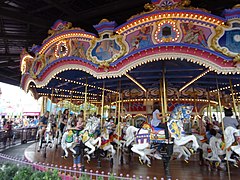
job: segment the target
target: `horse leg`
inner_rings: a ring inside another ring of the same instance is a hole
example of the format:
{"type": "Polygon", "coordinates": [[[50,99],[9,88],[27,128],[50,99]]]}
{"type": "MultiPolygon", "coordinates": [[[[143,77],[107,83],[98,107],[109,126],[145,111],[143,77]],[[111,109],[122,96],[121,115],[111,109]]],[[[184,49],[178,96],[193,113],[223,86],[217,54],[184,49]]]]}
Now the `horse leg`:
{"type": "Polygon", "coordinates": [[[96,149],[89,141],[85,143],[85,147],[86,145],[89,149],[90,147],[90,151],[87,152],[88,155],[92,154],[96,149]]]}
{"type": "Polygon", "coordinates": [[[67,147],[62,147],[63,151],[64,151],[64,155],[61,157],[66,158],[68,157],[68,154],[67,147]]]}
{"type": "Polygon", "coordinates": [[[234,162],[232,163],[236,164],[236,160],[231,158],[232,152],[231,150],[227,151],[229,150],[226,150],[226,157],[223,159],[231,162],[234,162]]]}
{"type": "Polygon", "coordinates": [[[39,139],[38,152],[39,152],[42,147],[42,143],[43,139],[42,131],[40,129],[39,134],[39,139]]]}
{"type": "Polygon", "coordinates": [[[69,146],[69,149],[73,154],[74,159],[76,155],[76,151],[72,148],[74,148],[73,144],[70,148],[69,146]]]}
{"type": "Polygon", "coordinates": [[[144,152],[145,151],[141,151],[148,147],[148,144],[134,144],[132,148],[130,149],[137,154],[139,154],[140,155],[139,160],[141,164],[143,164],[142,160],[146,160],[145,156],[146,158],[146,156],[144,152]]]}
{"type": "Polygon", "coordinates": [[[96,145],[98,143],[97,147],[98,149],[101,145],[101,138],[99,137],[91,141],[92,146],[93,145],[96,145]]]}

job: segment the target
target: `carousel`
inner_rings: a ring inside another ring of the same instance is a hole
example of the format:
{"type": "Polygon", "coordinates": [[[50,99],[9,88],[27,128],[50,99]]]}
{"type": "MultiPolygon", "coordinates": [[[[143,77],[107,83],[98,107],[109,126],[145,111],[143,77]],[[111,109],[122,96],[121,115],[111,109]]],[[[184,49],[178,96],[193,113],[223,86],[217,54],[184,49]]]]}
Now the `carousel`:
{"type": "MultiPolygon", "coordinates": [[[[213,147],[207,142],[203,126],[206,121],[212,124],[217,123],[220,129],[224,131],[223,116],[223,108],[231,104],[235,116],[239,117],[240,109],[240,5],[224,10],[223,17],[218,17],[203,9],[192,7],[189,0],[152,0],[153,3],[144,5],[145,11],[131,17],[123,24],[119,25],[115,22],[104,19],[94,26],[99,34],[93,34],[62,20],[57,20],[48,32],[48,37],[44,39],[41,45],[35,45],[29,50],[23,49],[21,56],[21,70],[22,74],[21,87],[26,92],[31,91],[37,99],[43,96],[43,112],[47,110],[47,98],[51,103],[49,110],[53,113],[52,105],[57,104],[62,108],[67,101],[69,111],[77,113],[82,109],[84,113],[85,128],[77,134],[67,128],[59,141],[58,149],[65,150],[65,158],[69,158],[67,154],[77,155],[72,146],[80,141],[87,148],[81,148],[82,162],[82,170],[86,161],[90,161],[88,165],[101,166],[101,158],[97,158],[97,164],[92,163],[92,155],[99,149],[103,150],[96,155],[97,156],[106,150],[111,157],[111,165],[121,166],[114,159],[120,158],[120,164],[124,164],[123,155],[125,147],[129,151],[130,157],[151,170],[153,161],[162,161],[167,179],[171,179],[172,175],[170,166],[172,154],[178,152],[186,162],[191,161],[192,152],[203,154],[203,160],[209,162],[209,166],[219,166],[224,162],[225,170],[228,178],[231,179],[231,172],[238,164],[240,152],[238,139],[240,130],[232,130],[230,134],[223,132],[220,138],[225,145],[222,155],[214,152],[217,147],[213,147]],[[171,137],[165,138],[164,129],[154,128],[150,125],[153,108],[157,103],[163,116],[163,120],[171,137]],[[112,132],[115,136],[110,141],[108,129],[103,125],[110,120],[116,125],[112,132]],[[64,138],[74,133],[74,138],[78,140],[71,143],[67,142],[64,138]],[[90,111],[87,105],[95,106],[95,111],[90,111]],[[231,142],[226,142],[228,136],[233,137],[231,142]],[[196,131],[191,130],[193,126],[197,126],[196,131]],[[225,159],[220,158],[224,153],[225,159]],[[206,145],[208,150],[204,152],[206,145]],[[98,135],[94,134],[97,129],[98,135]],[[233,159],[232,154],[236,154],[233,159]]],[[[67,162],[62,159],[61,163],[67,162]]]]}

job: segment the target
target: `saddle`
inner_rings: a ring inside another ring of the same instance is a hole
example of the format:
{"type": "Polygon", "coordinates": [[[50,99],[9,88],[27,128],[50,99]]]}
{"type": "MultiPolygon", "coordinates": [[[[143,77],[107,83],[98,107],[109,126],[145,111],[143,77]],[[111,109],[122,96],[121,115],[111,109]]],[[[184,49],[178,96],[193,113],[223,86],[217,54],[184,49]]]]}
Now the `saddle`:
{"type": "Polygon", "coordinates": [[[164,140],[164,143],[166,138],[165,135],[165,129],[163,128],[156,127],[152,127],[152,130],[150,134],[150,140],[156,142],[162,143],[164,140]]]}

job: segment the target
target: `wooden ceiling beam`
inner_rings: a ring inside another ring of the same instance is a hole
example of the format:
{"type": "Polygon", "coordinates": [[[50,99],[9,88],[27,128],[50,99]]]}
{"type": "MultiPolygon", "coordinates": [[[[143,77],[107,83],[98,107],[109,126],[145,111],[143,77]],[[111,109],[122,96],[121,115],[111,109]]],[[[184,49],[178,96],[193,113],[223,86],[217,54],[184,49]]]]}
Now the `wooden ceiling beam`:
{"type": "Polygon", "coordinates": [[[37,17],[31,16],[27,15],[29,14],[13,11],[12,11],[8,9],[1,7],[0,8],[0,17],[5,18],[7,18],[20,22],[33,25],[41,28],[48,28],[46,29],[50,28],[51,24],[47,23],[48,21],[45,20],[37,17]]]}

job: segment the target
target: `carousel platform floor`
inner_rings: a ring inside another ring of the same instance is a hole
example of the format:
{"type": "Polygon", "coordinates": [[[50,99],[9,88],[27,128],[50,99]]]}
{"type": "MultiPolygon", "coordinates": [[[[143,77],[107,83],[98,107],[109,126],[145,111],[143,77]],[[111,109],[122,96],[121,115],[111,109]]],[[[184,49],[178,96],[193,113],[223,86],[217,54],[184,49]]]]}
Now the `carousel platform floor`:
{"type": "MultiPolygon", "coordinates": [[[[127,157],[123,165],[119,164],[117,159],[118,158],[114,159],[114,164],[112,168],[111,168],[109,159],[101,159],[101,168],[97,168],[97,160],[93,158],[89,164],[85,163],[85,168],[88,170],[101,171],[115,173],[119,174],[123,173],[124,175],[129,174],[131,178],[134,175],[138,176],[143,176],[144,180],[148,175],[152,180],[154,176],[158,179],[164,177],[164,173],[163,164],[161,160],[152,160],[152,167],[149,168],[145,165],[141,165],[138,160],[136,155],[130,162],[127,157]]],[[[206,165],[200,166],[197,156],[192,157],[188,164],[181,160],[171,160],[170,165],[170,171],[173,179],[186,180],[194,179],[195,180],[224,180],[228,179],[228,174],[226,171],[214,169],[210,171],[206,165]]],[[[48,157],[44,158],[43,151],[37,153],[37,148],[36,143],[29,145],[25,150],[25,158],[33,162],[39,162],[65,166],[71,167],[73,162],[70,152],[68,158],[66,159],[61,158],[62,150],[59,146],[56,150],[56,148],[49,148],[47,152],[47,156],[48,157]]],[[[240,176],[240,168],[231,167],[231,180],[238,180],[240,176]]]]}

